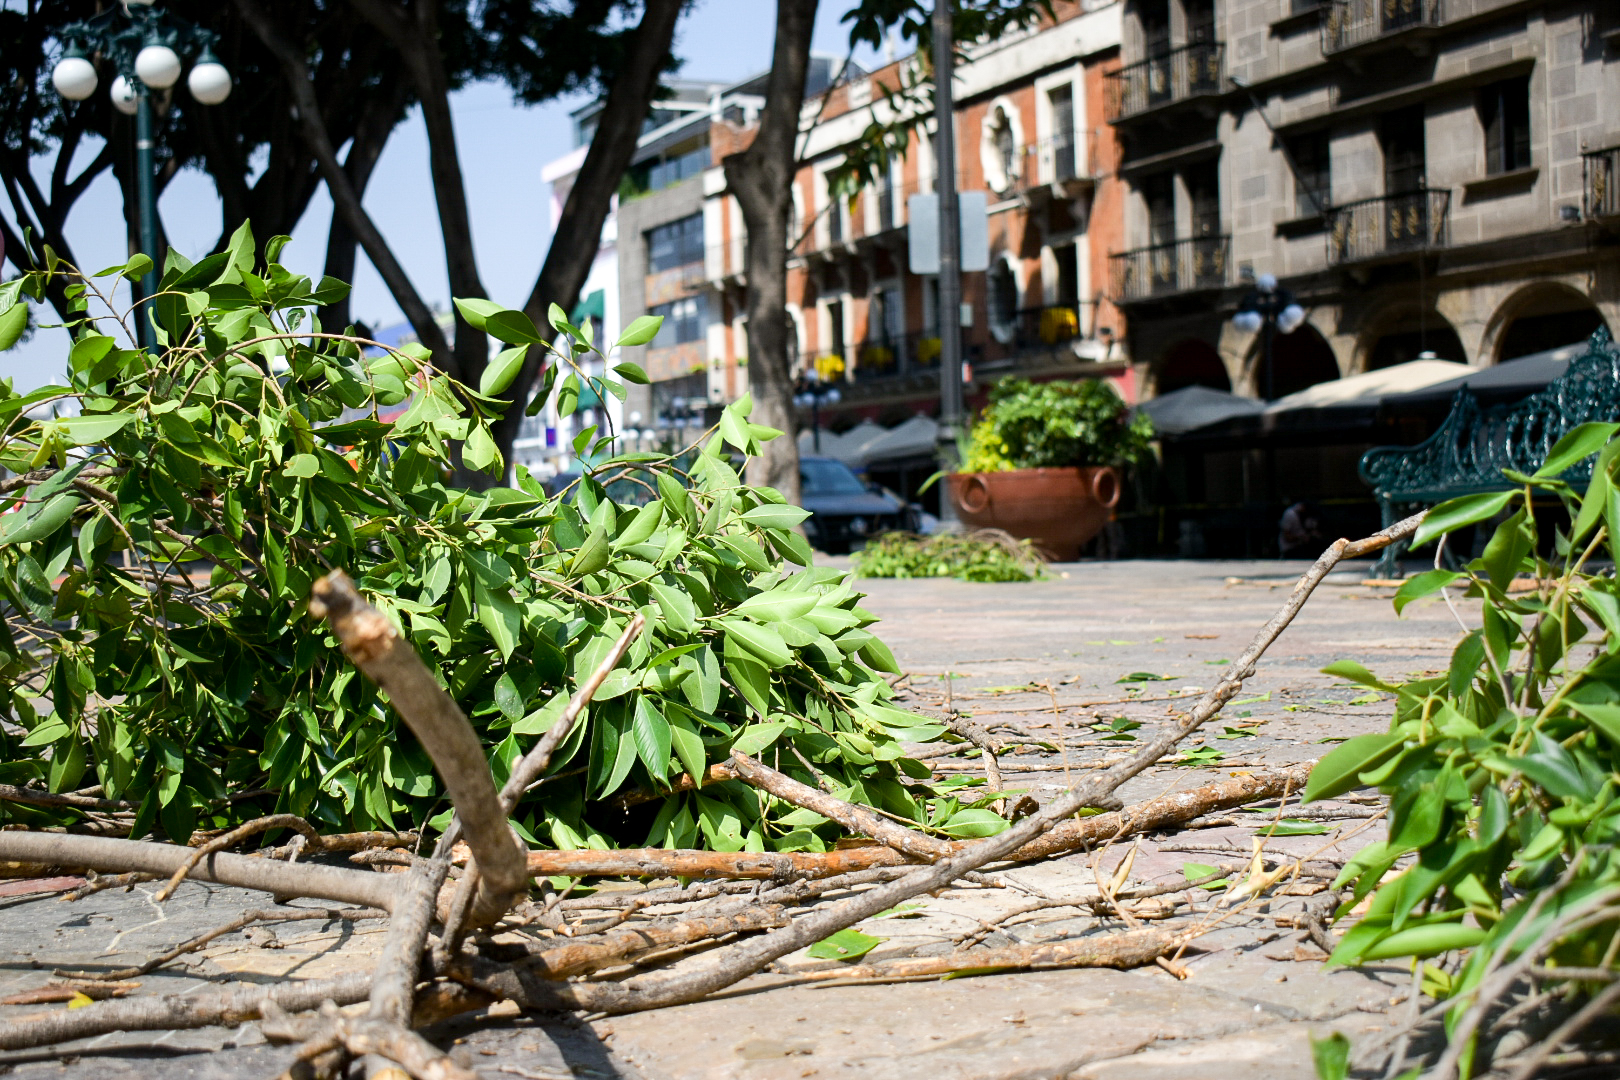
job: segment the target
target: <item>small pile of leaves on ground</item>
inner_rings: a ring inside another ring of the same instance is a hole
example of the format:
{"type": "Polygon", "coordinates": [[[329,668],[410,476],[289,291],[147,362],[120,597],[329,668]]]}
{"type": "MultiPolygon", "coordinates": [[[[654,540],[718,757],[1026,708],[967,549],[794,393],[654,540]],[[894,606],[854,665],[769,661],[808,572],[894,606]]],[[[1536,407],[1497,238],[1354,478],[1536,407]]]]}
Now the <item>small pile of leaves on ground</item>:
{"type": "Polygon", "coordinates": [[[880,537],[854,558],[856,573],[862,577],[911,578],[947,577],[976,582],[1022,582],[1042,579],[1046,576],[1043,557],[1028,540],[1017,540],[1002,530],[983,529],[965,534],[940,534],[926,537],[907,533],[891,533],[880,537]]]}

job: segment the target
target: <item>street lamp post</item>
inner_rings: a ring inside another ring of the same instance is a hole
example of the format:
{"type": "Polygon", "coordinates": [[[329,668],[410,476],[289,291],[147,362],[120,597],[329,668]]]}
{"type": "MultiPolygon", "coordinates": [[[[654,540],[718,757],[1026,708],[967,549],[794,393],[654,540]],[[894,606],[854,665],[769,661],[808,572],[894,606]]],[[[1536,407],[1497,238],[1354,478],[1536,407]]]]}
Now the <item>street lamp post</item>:
{"type": "Polygon", "coordinates": [[[1262,332],[1262,362],[1265,372],[1264,396],[1268,401],[1275,398],[1275,376],[1273,358],[1273,341],[1276,333],[1291,334],[1304,323],[1306,314],[1290,290],[1279,286],[1275,277],[1270,274],[1261,274],[1256,280],[1255,287],[1242,300],[1232,320],[1234,327],[1246,333],[1262,332]]]}
{"type": "MultiPolygon", "coordinates": [[[[937,134],[936,187],[939,215],[939,260],[937,317],[941,341],[940,364],[941,398],[937,450],[941,471],[952,472],[960,466],[960,450],[956,436],[962,421],[962,360],[960,318],[961,296],[961,224],[955,171],[956,159],[953,94],[954,36],[952,0],[935,0],[932,16],[935,114],[937,134]]],[[[956,519],[947,489],[941,491],[939,519],[948,526],[956,519]]]]}
{"type": "Polygon", "coordinates": [[[824,384],[814,366],[808,366],[796,382],[794,401],[801,408],[810,408],[811,414],[814,453],[819,454],[821,450],[820,439],[821,426],[819,422],[819,410],[822,403],[835,404],[840,400],[841,395],[837,387],[824,384]]]}
{"type": "MultiPolygon", "coordinates": [[[[151,91],[169,91],[179,80],[183,69],[182,54],[193,61],[187,83],[192,98],[202,105],[217,105],[230,96],[232,77],[213,52],[217,34],[154,8],[154,0],[124,0],[122,7],[112,7],[100,15],[64,26],[59,35],[65,49],[52,74],[53,85],[65,100],[83,101],[96,91],[100,79],[93,58],[99,54],[119,72],[110,86],[110,97],[117,111],[135,117],[135,177],[139,243],[154,265],[141,280],[141,297],[148,298],[156,293],[159,277],[157,262],[158,239],[155,187],[155,126],[151,91]]],[[[149,315],[143,312],[136,319],[140,344],[149,348],[154,344],[149,315]]]]}

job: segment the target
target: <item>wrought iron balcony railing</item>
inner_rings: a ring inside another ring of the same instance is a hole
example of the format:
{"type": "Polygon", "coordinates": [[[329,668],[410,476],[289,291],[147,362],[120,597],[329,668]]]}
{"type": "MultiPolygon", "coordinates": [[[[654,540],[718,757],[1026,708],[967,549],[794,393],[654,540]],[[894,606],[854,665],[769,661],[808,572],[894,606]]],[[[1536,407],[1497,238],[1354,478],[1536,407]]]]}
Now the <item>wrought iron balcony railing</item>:
{"type": "Polygon", "coordinates": [[[1584,209],[1585,217],[1589,220],[1620,217],[1620,146],[1583,153],[1583,162],[1585,202],[1584,209]]]}
{"type": "Polygon", "coordinates": [[[1329,258],[1332,263],[1347,263],[1443,247],[1449,243],[1449,190],[1422,188],[1413,191],[1376,197],[1331,208],[1327,214],[1329,258]]]}
{"type": "Polygon", "coordinates": [[[1412,29],[1439,26],[1443,20],[1443,0],[1333,0],[1322,28],[1322,47],[1324,55],[1339,53],[1412,29]]]}
{"type": "Polygon", "coordinates": [[[1230,282],[1230,236],[1223,235],[1181,240],[1111,255],[1113,295],[1121,302],[1139,301],[1195,291],[1222,288],[1230,282]]]}
{"type": "Polygon", "coordinates": [[[1220,42],[1201,42],[1183,46],[1122,68],[1108,75],[1107,117],[1111,123],[1174,103],[1222,93],[1225,89],[1224,62],[1224,44],[1220,42]]]}

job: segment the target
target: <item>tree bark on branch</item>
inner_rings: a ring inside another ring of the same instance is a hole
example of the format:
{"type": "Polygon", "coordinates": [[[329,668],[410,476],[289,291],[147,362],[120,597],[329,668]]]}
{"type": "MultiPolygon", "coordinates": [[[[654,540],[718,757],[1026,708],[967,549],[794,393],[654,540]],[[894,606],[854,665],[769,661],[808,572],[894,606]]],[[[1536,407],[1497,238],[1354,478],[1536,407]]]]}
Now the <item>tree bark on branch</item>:
{"type": "Polygon", "coordinates": [[[787,339],[786,286],[791,187],[797,162],[796,145],[818,0],[778,0],[773,58],[757,135],[747,149],[722,161],[728,185],[742,212],[747,233],[749,384],[756,404],[752,420],[783,431],[783,436],[764,445],[763,453],[746,464],[749,484],[774,487],[792,504],[800,501],[796,423],[787,339]]]}

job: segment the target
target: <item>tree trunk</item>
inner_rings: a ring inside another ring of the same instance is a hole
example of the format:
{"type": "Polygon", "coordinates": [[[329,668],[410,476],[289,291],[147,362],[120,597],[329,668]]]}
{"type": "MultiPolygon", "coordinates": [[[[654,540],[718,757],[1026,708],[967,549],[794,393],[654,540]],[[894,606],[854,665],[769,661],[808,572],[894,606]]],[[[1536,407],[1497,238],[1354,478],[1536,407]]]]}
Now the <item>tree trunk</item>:
{"type": "MultiPolygon", "coordinates": [[[[547,314],[553,302],[565,310],[572,309],[598,252],[602,228],[624,171],[628,166],[659,83],[682,6],[681,0],[648,0],[645,11],[607,98],[586,157],[568,195],[542,267],[523,309],[549,339],[551,331],[547,314]]],[[[506,393],[514,403],[493,430],[501,455],[508,459],[544,354],[537,348],[530,350],[521,373],[506,393]]],[[[604,352],[612,342],[602,342],[604,352]]]]}
{"type": "MultiPolygon", "coordinates": [[[[375,98],[370,101],[356,128],[343,168],[357,194],[363,196],[373,170],[397,122],[408,96],[404,80],[395,78],[391,94],[386,98],[375,98]]],[[[324,274],[348,283],[353,283],[356,264],[358,238],[342,214],[333,213],[329,227],[324,274]]],[[[342,299],[320,310],[320,320],[328,330],[339,331],[353,323],[349,292],[342,299]]]]}
{"type": "Polygon", "coordinates": [[[747,233],[749,386],[755,403],[752,420],[782,430],[783,436],[764,445],[763,453],[747,463],[747,482],[774,488],[793,504],[800,500],[797,424],[787,342],[786,285],[791,188],[797,162],[796,144],[818,0],[779,0],[773,57],[758,132],[749,148],[722,161],[729,189],[741,208],[747,233]]]}

